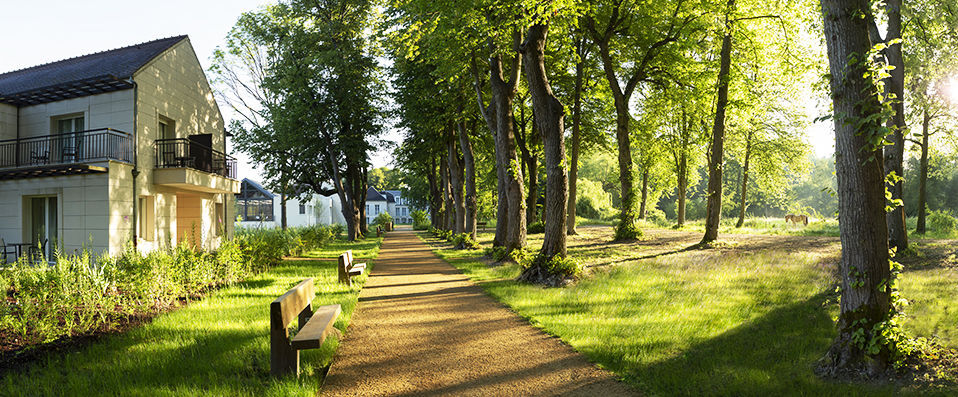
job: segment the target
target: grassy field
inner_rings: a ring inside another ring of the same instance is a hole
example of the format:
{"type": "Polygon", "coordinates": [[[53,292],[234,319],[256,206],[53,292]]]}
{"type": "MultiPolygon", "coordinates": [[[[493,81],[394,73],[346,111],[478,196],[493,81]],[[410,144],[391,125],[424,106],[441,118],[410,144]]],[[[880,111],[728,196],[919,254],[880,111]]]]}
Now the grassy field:
{"type": "MultiPolygon", "coordinates": [[[[479,258],[481,251],[457,251],[422,234],[423,238],[438,247],[437,252],[482,285],[487,292],[548,333],[556,335],[601,366],[612,371],[628,383],[652,395],[889,395],[915,392],[908,388],[825,383],[811,371],[835,335],[833,318],[837,315],[833,272],[838,260],[838,239],[826,237],[726,235],[716,250],[682,250],[698,241],[700,233],[650,228],[641,242],[613,245],[610,228],[581,228],[580,235],[570,238],[569,254],[587,264],[589,275],[573,287],[545,289],[513,281],[520,271],[517,265],[491,266],[479,258]]],[[[934,338],[947,347],[958,348],[956,316],[958,268],[930,257],[909,265],[902,282],[903,296],[913,299],[906,327],[917,335],[934,338]]],[[[529,242],[530,249],[541,245],[541,235],[532,235],[529,242]]],[[[493,235],[484,232],[479,241],[488,247],[493,235]]],[[[958,389],[923,391],[945,395],[957,393],[958,389]]]]}
{"type": "MultiPolygon", "coordinates": [[[[337,283],[336,261],[315,259],[289,260],[241,283],[221,289],[183,308],[156,318],[150,323],[123,334],[109,336],[71,352],[51,354],[19,371],[8,373],[0,381],[0,395],[21,396],[61,395],[188,396],[268,396],[315,395],[319,388],[323,369],[329,362],[338,344],[338,337],[330,337],[321,349],[301,351],[302,377],[276,380],[269,376],[269,303],[304,278],[314,277],[317,293],[313,306],[339,303],[344,311],[334,326],[345,332],[366,275],[355,278],[358,282],[351,288],[337,283]]],[[[359,243],[337,242],[308,254],[318,258],[333,258],[345,249],[353,249],[357,258],[370,259],[377,255],[382,239],[372,238],[359,243]]]]}

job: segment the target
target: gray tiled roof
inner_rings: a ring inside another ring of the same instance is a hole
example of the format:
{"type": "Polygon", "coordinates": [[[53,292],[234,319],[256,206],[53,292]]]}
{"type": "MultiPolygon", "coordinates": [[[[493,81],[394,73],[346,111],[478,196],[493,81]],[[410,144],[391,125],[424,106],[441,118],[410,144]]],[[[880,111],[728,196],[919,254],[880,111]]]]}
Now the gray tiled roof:
{"type": "Polygon", "coordinates": [[[130,78],[137,71],[159,55],[174,45],[187,38],[186,34],[152,41],[135,45],[72,58],[0,74],[0,98],[8,98],[26,93],[43,90],[53,90],[61,86],[76,86],[79,82],[101,80],[107,77],[121,80],[130,78]]]}
{"type": "Polygon", "coordinates": [[[367,191],[366,201],[387,201],[386,197],[385,197],[374,188],[373,187],[369,187],[367,191]]]}

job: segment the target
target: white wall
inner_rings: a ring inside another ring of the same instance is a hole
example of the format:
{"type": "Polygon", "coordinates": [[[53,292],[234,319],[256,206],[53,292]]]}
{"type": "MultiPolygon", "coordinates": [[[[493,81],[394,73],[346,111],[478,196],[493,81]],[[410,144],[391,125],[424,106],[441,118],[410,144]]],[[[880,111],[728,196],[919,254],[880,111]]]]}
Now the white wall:
{"type": "Polygon", "coordinates": [[[15,139],[17,132],[16,130],[17,126],[17,108],[13,106],[4,104],[0,104],[0,140],[15,139]]]}
{"type": "Polygon", "coordinates": [[[133,90],[125,90],[24,107],[20,108],[20,138],[49,135],[55,131],[53,118],[68,115],[83,115],[85,124],[84,130],[103,128],[112,128],[128,133],[133,134],[133,90]]]}
{"type": "Polygon", "coordinates": [[[68,254],[85,247],[98,254],[108,250],[110,241],[111,219],[108,183],[108,174],[97,174],[36,178],[0,181],[0,236],[8,243],[30,242],[32,238],[28,235],[29,211],[24,199],[33,196],[57,196],[58,238],[62,244],[61,248],[68,254]]]}
{"type": "MultiPolygon", "coordinates": [[[[329,197],[318,195],[314,195],[306,201],[306,214],[300,214],[300,200],[292,199],[287,199],[287,227],[339,224],[345,225],[345,219],[342,214],[338,196],[334,195],[329,197]]],[[[273,198],[273,221],[245,221],[235,223],[240,227],[281,227],[281,199],[279,195],[273,198]]]]}

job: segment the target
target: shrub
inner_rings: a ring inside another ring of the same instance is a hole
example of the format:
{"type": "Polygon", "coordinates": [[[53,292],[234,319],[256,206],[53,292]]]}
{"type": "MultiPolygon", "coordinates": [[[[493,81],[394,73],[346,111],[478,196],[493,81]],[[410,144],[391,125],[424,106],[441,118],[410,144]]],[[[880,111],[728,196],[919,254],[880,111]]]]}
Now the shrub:
{"type": "Polygon", "coordinates": [[[957,221],[950,211],[938,210],[928,212],[928,226],[936,232],[947,235],[950,235],[954,233],[958,227],[958,219],[957,221]]]}
{"type": "Polygon", "coordinates": [[[8,299],[0,300],[0,334],[18,340],[20,344],[27,345],[52,341],[65,336],[79,335],[106,328],[132,314],[154,312],[181,299],[190,299],[222,285],[236,282],[277,263],[292,250],[314,248],[325,244],[342,232],[342,227],[315,226],[288,230],[256,228],[238,229],[233,240],[224,240],[215,252],[202,252],[185,243],[163,250],[142,254],[129,244],[119,255],[95,257],[87,251],[72,255],[58,254],[51,266],[36,266],[23,258],[0,271],[0,293],[8,299]]]}
{"type": "Polygon", "coordinates": [[[501,246],[494,246],[496,247],[491,247],[484,250],[484,254],[492,259],[496,262],[500,262],[508,256],[508,252],[506,251],[505,247],[501,246]]]}
{"type": "Polygon", "coordinates": [[[527,234],[540,234],[544,233],[544,224],[541,220],[536,222],[532,223],[527,226],[527,234]]]}
{"type": "Polygon", "coordinates": [[[616,209],[612,206],[611,195],[604,190],[601,183],[587,179],[581,178],[576,183],[576,190],[577,194],[576,201],[576,211],[577,215],[585,218],[598,219],[608,219],[614,216],[616,209]]]}
{"type": "Polygon", "coordinates": [[[389,224],[393,222],[393,218],[391,216],[388,212],[382,212],[373,220],[373,224],[381,226],[385,228],[389,224]]]}
{"type": "Polygon", "coordinates": [[[412,211],[411,215],[413,219],[413,230],[425,230],[429,228],[430,224],[428,216],[426,212],[421,210],[412,211]]]}
{"type": "Polygon", "coordinates": [[[481,248],[480,244],[472,238],[470,234],[465,233],[461,233],[454,236],[452,241],[456,249],[477,249],[481,248]]]}
{"type": "Polygon", "coordinates": [[[664,212],[660,209],[656,207],[646,208],[646,220],[651,223],[658,226],[663,227],[667,227],[671,226],[671,225],[664,212]]]}

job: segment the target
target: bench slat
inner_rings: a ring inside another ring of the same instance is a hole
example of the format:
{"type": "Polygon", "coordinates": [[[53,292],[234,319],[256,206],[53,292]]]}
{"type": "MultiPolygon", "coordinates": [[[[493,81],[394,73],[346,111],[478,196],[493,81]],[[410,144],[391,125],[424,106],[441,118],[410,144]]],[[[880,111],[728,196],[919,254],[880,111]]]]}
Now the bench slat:
{"type": "Polygon", "coordinates": [[[285,328],[313,299],[315,295],[314,284],[314,278],[308,278],[303,281],[272,302],[270,306],[271,322],[279,320],[282,324],[271,323],[272,328],[285,328]]]}
{"type": "Polygon", "coordinates": [[[304,327],[298,332],[291,342],[291,348],[298,350],[320,348],[325,339],[331,331],[336,319],[341,312],[341,307],[338,303],[334,305],[328,305],[317,308],[314,314],[304,327]]]}

